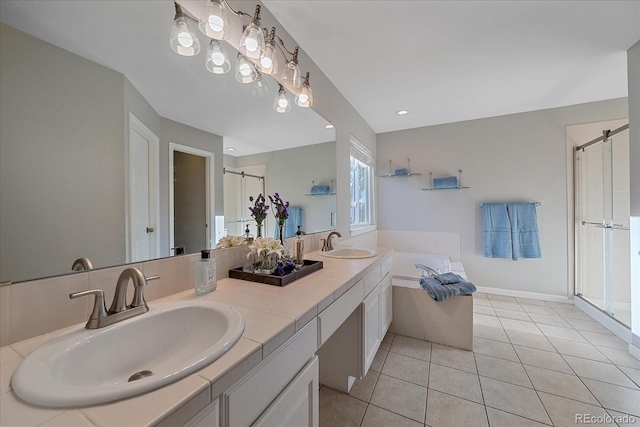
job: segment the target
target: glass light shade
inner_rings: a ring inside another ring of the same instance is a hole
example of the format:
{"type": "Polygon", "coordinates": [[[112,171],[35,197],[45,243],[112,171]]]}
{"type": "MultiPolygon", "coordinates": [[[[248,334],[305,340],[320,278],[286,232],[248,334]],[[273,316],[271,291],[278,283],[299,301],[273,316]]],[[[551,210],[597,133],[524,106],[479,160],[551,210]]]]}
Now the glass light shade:
{"type": "Polygon", "coordinates": [[[268,94],[268,86],[266,86],[262,80],[260,73],[258,73],[258,76],[251,90],[251,95],[255,97],[263,97],[267,92],[268,94]]]}
{"type": "Polygon", "coordinates": [[[277,74],[278,70],[278,64],[275,46],[272,42],[266,44],[264,55],[260,60],[260,68],[261,72],[269,75],[273,75],[277,74]]]}
{"type": "Polygon", "coordinates": [[[236,70],[235,77],[238,82],[246,84],[254,82],[257,78],[257,72],[254,65],[245,57],[241,54],[238,54],[236,64],[236,70]]]}
{"type": "Polygon", "coordinates": [[[276,112],[281,113],[285,113],[290,111],[291,107],[290,102],[283,87],[282,88],[282,84],[278,93],[274,100],[273,108],[276,112]]]}
{"type": "Polygon", "coordinates": [[[224,74],[228,72],[231,68],[229,59],[225,51],[217,40],[211,40],[210,44],[208,48],[206,57],[206,61],[205,65],[208,71],[214,74],[224,74]]]}
{"type": "Polygon", "coordinates": [[[293,87],[297,88],[301,87],[302,83],[300,74],[300,70],[298,64],[292,60],[287,63],[287,68],[284,73],[283,80],[293,87]]]}
{"type": "Polygon", "coordinates": [[[312,91],[308,84],[304,84],[299,94],[295,98],[295,103],[300,107],[307,108],[312,106],[313,102],[313,98],[312,91]]]}
{"type": "Polygon", "coordinates": [[[204,14],[198,24],[200,31],[207,36],[213,39],[220,40],[227,40],[230,36],[230,32],[228,26],[228,15],[226,9],[220,0],[209,0],[204,14]]]}
{"type": "Polygon", "coordinates": [[[261,28],[257,25],[255,19],[251,24],[246,27],[241,38],[239,48],[242,54],[251,59],[260,59],[264,56],[265,44],[264,35],[261,28]]]}
{"type": "Polygon", "coordinates": [[[200,49],[199,39],[196,34],[189,30],[185,16],[179,16],[175,18],[170,37],[170,44],[173,51],[184,56],[193,56],[199,53],[200,49]]]}

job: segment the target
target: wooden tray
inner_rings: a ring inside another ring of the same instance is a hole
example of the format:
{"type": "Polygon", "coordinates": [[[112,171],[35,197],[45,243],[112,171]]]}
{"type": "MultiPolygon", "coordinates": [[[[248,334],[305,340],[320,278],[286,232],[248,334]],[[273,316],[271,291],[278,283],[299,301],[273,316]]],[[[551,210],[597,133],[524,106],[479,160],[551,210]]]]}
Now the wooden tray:
{"type": "Polygon", "coordinates": [[[277,286],[284,286],[300,278],[308,275],[315,271],[323,268],[323,261],[305,260],[303,265],[300,270],[294,271],[288,275],[282,276],[246,272],[242,271],[242,267],[229,270],[229,277],[249,281],[257,282],[277,286]]]}

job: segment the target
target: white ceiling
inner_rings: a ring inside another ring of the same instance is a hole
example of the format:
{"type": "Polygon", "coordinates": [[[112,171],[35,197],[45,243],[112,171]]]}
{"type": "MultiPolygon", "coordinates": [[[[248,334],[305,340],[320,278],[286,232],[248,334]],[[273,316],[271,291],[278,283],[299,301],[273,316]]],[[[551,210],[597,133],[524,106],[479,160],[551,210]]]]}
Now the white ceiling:
{"type": "Polygon", "coordinates": [[[377,133],[570,105],[627,96],[626,50],[640,39],[640,1],[332,1],[263,0],[266,6],[347,99],[377,133]],[[403,108],[411,113],[401,117],[394,113],[403,108]]]}
{"type": "MultiPolygon", "coordinates": [[[[627,96],[626,50],[640,39],[640,1],[348,1],[322,1],[263,0],[266,6],[377,133],[616,98],[627,96]],[[411,113],[401,117],[393,113],[404,108],[411,113]]],[[[272,90],[266,98],[256,99],[249,95],[250,88],[236,83],[231,73],[216,77],[204,70],[204,52],[193,58],[180,57],[170,50],[168,40],[174,13],[172,1],[120,0],[84,1],[54,0],[44,1],[0,0],[0,21],[125,74],[161,116],[225,137],[225,146],[237,146],[236,156],[334,140],[334,133],[324,129],[325,120],[308,110],[295,107],[286,115],[279,115],[270,108],[277,89],[269,77],[265,78],[272,90]]],[[[206,37],[200,36],[201,46],[206,49],[206,37]]]]}

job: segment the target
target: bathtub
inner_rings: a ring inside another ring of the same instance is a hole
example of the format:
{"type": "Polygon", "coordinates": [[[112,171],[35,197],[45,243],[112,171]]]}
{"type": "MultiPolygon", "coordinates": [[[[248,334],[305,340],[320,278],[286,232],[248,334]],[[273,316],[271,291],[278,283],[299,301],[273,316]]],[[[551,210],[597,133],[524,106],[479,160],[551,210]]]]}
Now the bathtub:
{"type": "Polygon", "coordinates": [[[447,255],[394,252],[392,262],[393,308],[393,319],[389,331],[396,334],[469,350],[473,350],[473,295],[459,295],[442,302],[435,302],[419,284],[419,271],[414,267],[416,263],[423,264],[437,271],[442,273],[451,271],[467,279],[462,263],[458,260],[451,260],[447,255]]]}

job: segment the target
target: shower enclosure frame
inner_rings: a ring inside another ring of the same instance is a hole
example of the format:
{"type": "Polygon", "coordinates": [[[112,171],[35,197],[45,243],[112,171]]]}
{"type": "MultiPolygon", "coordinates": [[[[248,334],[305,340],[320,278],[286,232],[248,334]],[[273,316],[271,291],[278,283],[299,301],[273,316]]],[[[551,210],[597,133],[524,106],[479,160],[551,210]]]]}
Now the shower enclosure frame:
{"type": "Polygon", "coordinates": [[[600,311],[626,328],[631,326],[615,317],[616,307],[614,269],[614,230],[630,230],[630,228],[614,222],[613,201],[614,192],[613,163],[614,154],[612,137],[629,129],[629,125],[625,124],[614,130],[603,130],[603,135],[573,149],[573,165],[574,177],[573,181],[574,211],[574,237],[575,259],[574,268],[575,286],[574,295],[600,311]],[[583,191],[578,191],[583,185],[583,175],[586,165],[577,165],[579,152],[598,143],[602,143],[604,156],[601,161],[602,187],[602,222],[586,221],[581,211],[583,207],[581,197],[584,197],[583,191]],[[602,229],[602,304],[598,304],[597,300],[590,292],[588,296],[583,294],[584,288],[588,287],[584,280],[584,255],[587,250],[582,241],[586,237],[585,226],[598,228],[602,229]],[[611,144],[608,149],[606,143],[611,144]]]}

